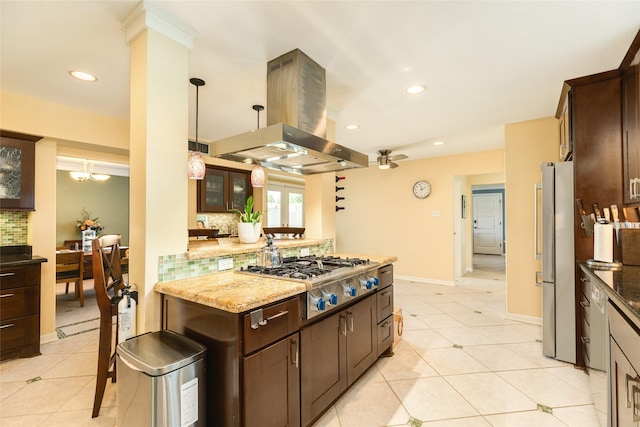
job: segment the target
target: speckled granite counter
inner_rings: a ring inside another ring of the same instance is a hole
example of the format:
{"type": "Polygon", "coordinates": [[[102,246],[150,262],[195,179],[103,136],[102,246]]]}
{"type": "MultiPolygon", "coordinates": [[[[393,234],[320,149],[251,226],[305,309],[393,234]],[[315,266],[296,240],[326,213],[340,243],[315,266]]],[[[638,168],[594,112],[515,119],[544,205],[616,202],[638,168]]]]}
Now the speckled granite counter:
{"type": "Polygon", "coordinates": [[[621,271],[607,271],[595,270],[591,268],[584,263],[579,263],[580,267],[607,296],[629,319],[640,331],[640,266],[624,266],[621,271]]]}
{"type": "MultiPolygon", "coordinates": [[[[228,256],[247,253],[254,253],[266,245],[265,239],[261,238],[256,244],[244,244],[231,239],[229,243],[221,244],[214,240],[193,240],[189,242],[189,249],[187,253],[188,259],[195,259],[212,258],[222,256],[228,256]]],[[[290,239],[274,240],[274,244],[279,248],[284,249],[324,245],[328,239],[308,239],[290,239]]],[[[229,239],[221,239],[221,241],[229,239]]]]}
{"type": "MultiPolygon", "coordinates": [[[[156,292],[176,297],[181,299],[216,308],[233,313],[240,313],[260,307],[307,291],[308,283],[303,281],[281,280],[266,276],[257,276],[227,271],[190,278],[157,283],[154,288],[156,292]]],[[[376,256],[357,254],[334,254],[343,257],[356,257],[368,259],[383,266],[398,260],[396,256],[376,256]]]]}
{"type": "Polygon", "coordinates": [[[10,267],[43,263],[48,261],[46,258],[32,254],[32,246],[18,245],[16,246],[4,246],[0,247],[0,266],[5,267],[10,267]]]}

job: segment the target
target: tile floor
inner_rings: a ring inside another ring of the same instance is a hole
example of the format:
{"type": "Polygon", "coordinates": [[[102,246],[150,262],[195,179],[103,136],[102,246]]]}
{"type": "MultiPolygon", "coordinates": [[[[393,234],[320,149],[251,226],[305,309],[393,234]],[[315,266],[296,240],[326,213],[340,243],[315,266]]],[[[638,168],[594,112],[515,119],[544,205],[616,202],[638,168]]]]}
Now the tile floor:
{"type": "MultiPolygon", "coordinates": [[[[404,332],[393,357],[381,359],[315,423],[313,427],[438,426],[605,426],[606,413],[605,373],[597,371],[585,372],[565,363],[546,358],[541,354],[541,327],[504,319],[505,293],[503,265],[491,265],[479,259],[473,273],[457,279],[455,287],[395,280],[395,305],[401,307],[404,315],[404,332]]],[[[59,287],[58,326],[78,324],[60,329],[60,336],[68,336],[55,342],[42,345],[42,356],[0,363],[0,426],[114,426],[117,411],[115,385],[108,383],[100,417],[91,419],[97,352],[97,330],[77,333],[80,329],[92,329],[91,322],[83,322],[96,316],[95,300],[90,289],[86,294],[86,309],[79,309],[59,287]]]]}

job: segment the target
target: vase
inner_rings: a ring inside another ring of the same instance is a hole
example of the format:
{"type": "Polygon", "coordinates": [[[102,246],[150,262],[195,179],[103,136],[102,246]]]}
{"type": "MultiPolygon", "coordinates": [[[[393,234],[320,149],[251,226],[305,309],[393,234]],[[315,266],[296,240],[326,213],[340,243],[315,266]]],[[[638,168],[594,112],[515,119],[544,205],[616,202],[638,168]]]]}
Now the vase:
{"type": "Polygon", "coordinates": [[[255,243],[260,239],[261,223],[249,223],[239,222],[238,225],[238,236],[241,243],[255,243]]]}
{"type": "Polygon", "coordinates": [[[96,237],[96,231],[91,229],[87,229],[89,230],[83,230],[82,233],[82,250],[85,252],[91,252],[92,250],[92,242],[96,237]]]}

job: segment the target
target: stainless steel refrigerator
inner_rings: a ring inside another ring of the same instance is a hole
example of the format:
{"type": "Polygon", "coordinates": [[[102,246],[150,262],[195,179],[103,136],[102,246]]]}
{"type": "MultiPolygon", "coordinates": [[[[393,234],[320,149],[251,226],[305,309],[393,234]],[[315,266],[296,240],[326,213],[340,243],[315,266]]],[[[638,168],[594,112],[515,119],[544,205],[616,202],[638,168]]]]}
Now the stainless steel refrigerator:
{"type": "Polygon", "coordinates": [[[535,232],[541,239],[538,250],[542,269],[536,281],[537,285],[542,287],[542,302],[543,352],[545,356],[576,364],[575,286],[574,229],[573,163],[569,162],[543,163],[541,167],[542,183],[538,188],[542,191],[539,198],[535,198],[541,202],[537,210],[539,216],[536,220],[537,225],[541,223],[541,233],[535,232]]]}

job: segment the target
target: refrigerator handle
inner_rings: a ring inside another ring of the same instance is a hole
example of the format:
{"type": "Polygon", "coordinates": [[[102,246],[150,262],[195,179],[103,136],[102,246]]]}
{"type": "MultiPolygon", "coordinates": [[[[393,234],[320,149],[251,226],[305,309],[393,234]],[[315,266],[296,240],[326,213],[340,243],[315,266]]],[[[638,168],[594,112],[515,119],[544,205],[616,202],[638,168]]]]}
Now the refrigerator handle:
{"type": "MultiPolygon", "coordinates": [[[[534,246],[535,259],[541,259],[542,253],[540,238],[540,231],[541,219],[542,213],[540,209],[539,202],[542,196],[542,183],[536,183],[534,193],[534,234],[534,246]]],[[[537,279],[535,283],[538,283],[537,279]]],[[[535,274],[538,275],[538,272],[535,274]]]]}

